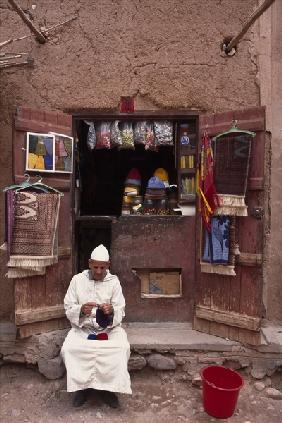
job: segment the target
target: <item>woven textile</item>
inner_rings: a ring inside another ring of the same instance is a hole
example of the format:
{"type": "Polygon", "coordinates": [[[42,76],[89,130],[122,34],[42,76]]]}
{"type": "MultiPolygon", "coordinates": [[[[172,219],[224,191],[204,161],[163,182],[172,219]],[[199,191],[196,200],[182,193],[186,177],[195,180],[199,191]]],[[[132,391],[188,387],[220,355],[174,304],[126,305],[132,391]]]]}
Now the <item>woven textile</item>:
{"type": "Polygon", "coordinates": [[[6,205],[6,213],[5,217],[6,225],[6,236],[7,248],[8,254],[10,254],[12,241],[13,228],[14,224],[14,192],[12,191],[8,191],[5,193],[6,205]]]}
{"type": "Polygon", "coordinates": [[[12,238],[10,250],[10,258],[8,264],[9,269],[8,273],[8,277],[22,277],[45,273],[45,267],[58,262],[57,251],[57,227],[60,199],[59,194],[43,193],[22,191],[14,194],[14,221],[12,238]]]}
{"type": "Polygon", "coordinates": [[[235,195],[223,194],[218,194],[219,206],[216,210],[215,209],[214,215],[219,215],[240,216],[248,216],[247,207],[245,203],[245,199],[244,196],[235,195]]]}
{"type": "Polygon", "coordinates": [[[211,217],[211,233],[206,230],[206,234],[204,254],[202,260],[205,262],[217,263],[224,264],[228,264],[229,254],[229,236],[230,218],[227,216],[222,216],[218,217],[211,217]]]}

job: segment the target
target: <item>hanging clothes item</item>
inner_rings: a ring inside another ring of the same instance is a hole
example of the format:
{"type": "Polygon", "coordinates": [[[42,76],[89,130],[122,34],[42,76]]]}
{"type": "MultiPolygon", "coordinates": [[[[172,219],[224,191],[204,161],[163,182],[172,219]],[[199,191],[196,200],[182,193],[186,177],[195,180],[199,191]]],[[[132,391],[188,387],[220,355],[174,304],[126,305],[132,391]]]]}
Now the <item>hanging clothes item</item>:
{"type": "Polygon", "coordinates": [[[135,122],[133,126],[133,130],[134,144],[139,145],[137,144],[145,145],[146,141],[146,134],[147,122],[145,121],[137,121],[139,122],[135,122]]]}
{"type": "Polygon", "coordinates": [[[95,148],[98,149],[111,149],[110,136],[111,122],[102,122],[96,125],[96,144],[95,148]]]}
{"type": "Polygon", "coordinates": [[[156,145],[156,141],[154,132],[153,127],[153,123],[149,122],[147,122],[146,132],[145,149],[145,150],[158,151],[158,147],[156,145]]]}
{"type": "Polygon", "coordinates": [[[111,123],[111,130],[110,137],[111,147],[118,147],[122,146],[122,138],[121,133],[119,127],[119,121],[117,120],[111,123]]]}
{"type": "Polygon", "coordinates": [[[213,154],[211,145],[211,141],[206,131],[203,134],[201,148],[201,156],[200,165],[199,180],[198,185],[200,201],[199,202],[199,208],[202,216],[202,220],[205,228],[210,232],[211,228],[210,220],[212,216],[219,204],[215,186],[214,182],[213,165],[213,154]]]}
{"type": "Polygon", "coordinates": [[[157,147],[158,146],[169,146],[173,145],[173,122],[169,121],[155,121],[154,124],[154,130],[156,142],[157,147]]]}
{"type": "Polygon", "coordinates": [[[134,143],[133,130],[133,126],[131,122],[123,122],[122,125],[121,130],[121,134],[122,144],[119,148],[120,150],[129,149],[134,150],[134,143]]]}
{"type": "Polygon", "coordinates": [[[36,146],[35,153],[38,156],[44,156],[46,153],[46,148],[44,144],[44,141],[43,140],[39,140],[36,146]]]}
{"type": "Polygon", "coordinates": [[[46,266],[52,265],[58,261],[57,240],[56,232],[57,232],[58,217],[60,201],[59,194],[22,191],[14,193],[14,222],[12,230],[12,239],[10,249],[10,255],[8,263],[8,278],[23,277],[41,274],[45,274],[46,270],[46,266]]]}
{"type": "Polygon", "coordinates": [[[87,146],[90,151],[93,151],[96,145],[96,132],[94,122],[88,121],[85,120],[84,123],[86,123],[89,127],[87,137],[87,146]]]}
{"type": "Polygon", "coordinates": [[[217,135],[214,139],[214,148],[215,158],[214,175],[218,196],[219,206],[215,212],[216,215],[247,216],[247,206],[245,203],[245,195],[247,187],[247,183],[250,157],[252,140],[255,136],[255,133],[237,128],[237,122],[233,121],[231,128],[227,131],[217,135]]]}
{"type": "Polygon", "coordinates": [[[53,170],[53,157],[48,154],[47,153],[44,157],[44,162],[45,170],[53,170]]]}
{"type": "Polygon", "coordinates": [[[64,157],[68,156],[68,154],[65,148],[64,142],[63,139],[59,139],[59,155],[60,157],[64,157]]]}
{"type": "Polygon", "coordinates": [[[227,216],[221,216],[217,217],[211,217],[211,231],[206,230],[205,235],[205,245],[204,252],[202,260],[205,262],[209,262],[215,264],[228,264],[229,256],[229,240],[230,218],[227,216]]]}
{"type": "Polygon", "coordinates": [[[42,184],[41,180],[31,185],[27,180],[21,184],[8,187],[5,190],[6,207],[5,208],[6,250],[8,253],[8,278],[15,278],[26,277],[36,275],[42,275],[46,273],[46,266],[52,265],[58,261],[58,239],[57,235],[58,219],[61,193],[48,185],[42,184]]]}

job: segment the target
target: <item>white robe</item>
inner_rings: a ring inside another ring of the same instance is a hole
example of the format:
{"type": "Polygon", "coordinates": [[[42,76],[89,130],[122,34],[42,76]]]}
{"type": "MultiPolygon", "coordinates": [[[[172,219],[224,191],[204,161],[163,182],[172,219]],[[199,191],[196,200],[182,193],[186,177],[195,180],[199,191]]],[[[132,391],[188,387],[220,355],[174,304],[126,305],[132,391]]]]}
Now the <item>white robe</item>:
{"type": "Polygon", "coordinates": [[[67,390],[71,392],[89,388],[131,394],[130,377],[127,369],[127,365],[130,354],[130,346],[128,342],[126,332],[122,329],[121,324],[124,315],[125,302],[120,283],[118,277],[107,271],[106,277],[101,281],[94,281],[88,269],[73,277],[65,297],[64,302],[67,317],[70,321],[72,327],[65,340],[61,352],[67,371],[67,390]],[[97,308],[93,308],[91,317],[80,317],[81,307],[86,302],[107,303],[113,304],[114,312],[113,324],[105,329],[101,328],[96,322],[95,315],[97,308]],[[93,332],[106,332],[109,340],[90,340],[86,337],[93,332]]]}

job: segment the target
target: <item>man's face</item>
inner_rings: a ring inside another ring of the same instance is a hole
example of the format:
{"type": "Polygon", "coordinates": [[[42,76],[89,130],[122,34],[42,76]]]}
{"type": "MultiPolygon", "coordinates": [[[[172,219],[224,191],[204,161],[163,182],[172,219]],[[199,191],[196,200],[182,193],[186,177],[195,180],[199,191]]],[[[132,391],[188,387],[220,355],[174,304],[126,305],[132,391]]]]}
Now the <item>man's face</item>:
{"type": "Polygon", "coordinates": [[[103,280],[105,277],[110,263],[108,262],[92,260],[93,259],[89,259],[89,267],[91,271],[93,279],[99,281],[103,280]]]}

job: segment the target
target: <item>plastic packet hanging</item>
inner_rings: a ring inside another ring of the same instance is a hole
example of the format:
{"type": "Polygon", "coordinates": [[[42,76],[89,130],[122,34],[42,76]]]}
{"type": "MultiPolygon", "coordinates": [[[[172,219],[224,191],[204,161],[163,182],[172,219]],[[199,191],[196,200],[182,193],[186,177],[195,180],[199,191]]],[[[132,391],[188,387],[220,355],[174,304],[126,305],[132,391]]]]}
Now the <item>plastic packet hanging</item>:
{"type": "Polygon", "coordinates": [[[154,124],[154,128],[156,143],[157,146],[164,146],[173,145],[173,123],[170,121],[155,121],[154,124]]]}
{"type": "Polygon", "coordinates": [[[115,120],[117,121],[112,122],[111,125],[111,130],[110,137],[111,147],[121,146],[122,144],[122,140],[121,133],[119,127],[119,121],[115,120]]]}
{"type": "Polygon", "coordinates": [[[111,146],[110,141],[110,136],[111,122],[102,122],[97,125],[96,132],[96,149],[110,149],[111,146]]]}
{"type": "Polygon", "coordinates": [[[87,146],[90,151],[91,151],[95,148],[96,144],[96,134],[95,129],[94,122],[88,121],[84,121],[89,127],[87,137],[87,146]]]}
{"type": "Polygon", "coordinates": [[[134,124],[133,128],[134,144],[141,144],[145,145],[146,141],[146,132],[147,122],[145,121],[139,121],[135,123],[134,124]]]}
{"type": "Polygon", "coordinates": [[[134,149],[133,129],[132,124],[131,122],[125,122],[122,124],[121,135],[122,141],[122,145],[118,148],[123,149],[134,149]]]}
{"type": "Polygon", "coordinates": [[[145,146],[145,150],[148,150],[157,151],[157,149],[155,141],[155,136],[153,128],[153,124],[149,122],[146,126],[146,137],[145,146]]]}

